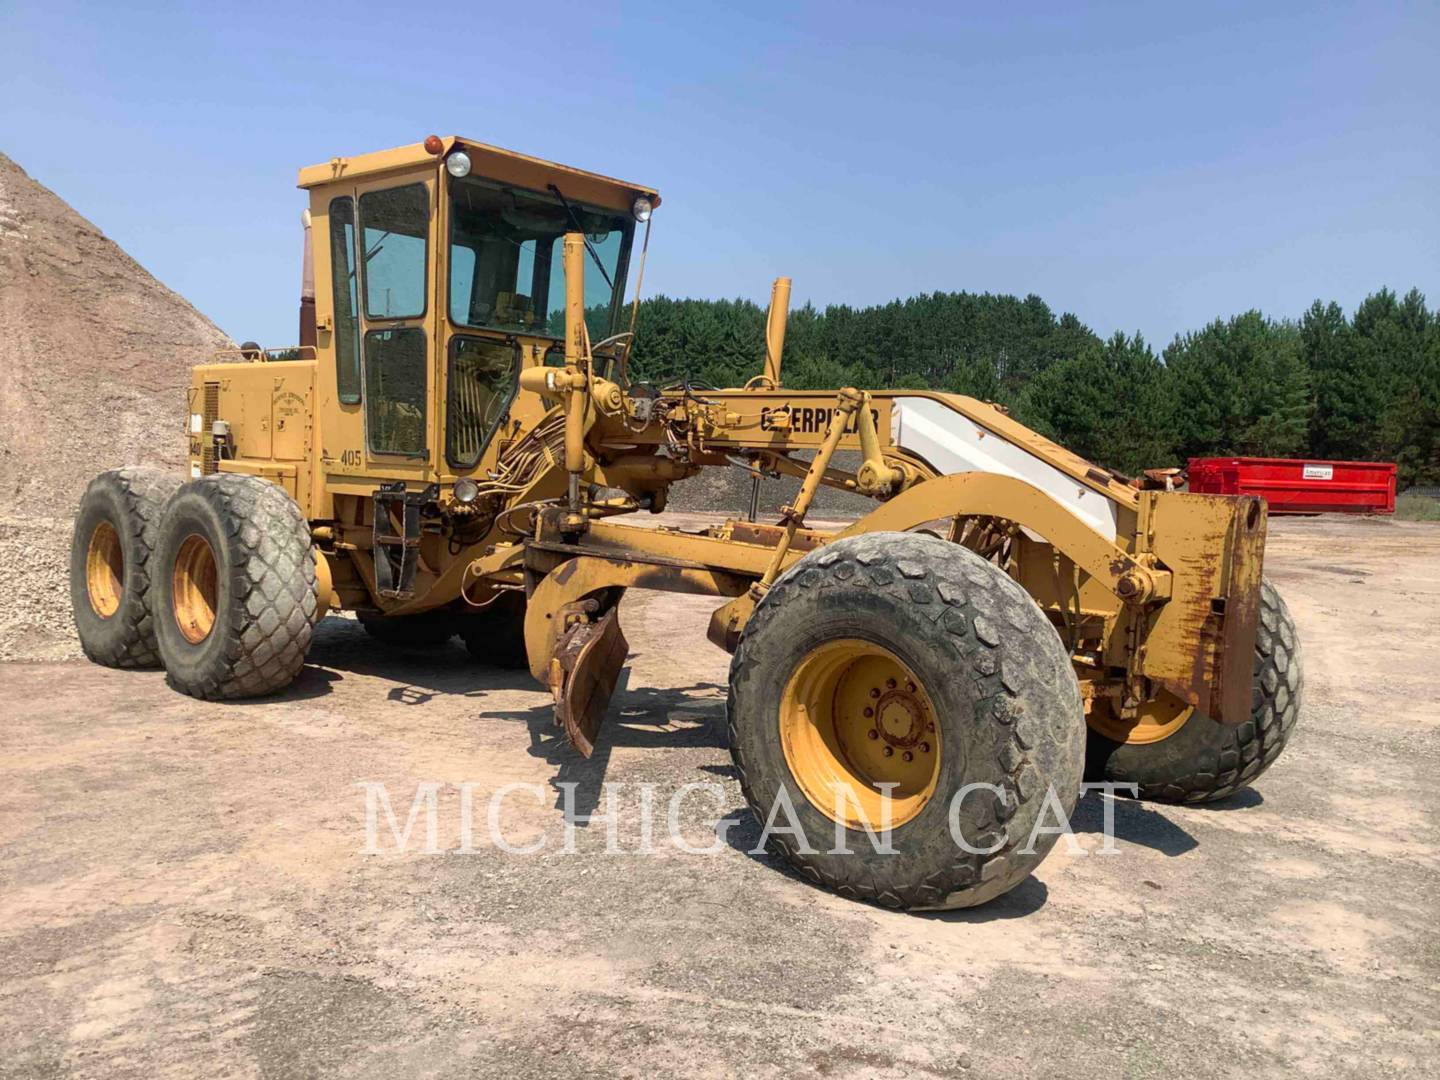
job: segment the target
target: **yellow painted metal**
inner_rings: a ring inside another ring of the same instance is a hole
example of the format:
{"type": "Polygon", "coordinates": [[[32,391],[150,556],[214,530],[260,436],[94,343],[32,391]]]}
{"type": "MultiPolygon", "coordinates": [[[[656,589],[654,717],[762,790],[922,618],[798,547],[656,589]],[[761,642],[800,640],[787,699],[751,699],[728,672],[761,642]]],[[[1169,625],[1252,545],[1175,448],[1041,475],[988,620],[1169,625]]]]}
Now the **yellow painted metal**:
{"type": "Polygon", "coordinates": [[[89,602],[96,614],[103,619],[108,619],[118,611],[123,595],[124,565],[123,549],[117,532],[109,521],[101,520],[92,532],[86,549],[86,583],[89,602]]]}
{"type": "Polygon", "coordinates": [[[886,462],[880,448],[879,438],[870,404],[870,394],[865,394],[858,410],[857,424],[863,460],[856,474],[856,489],[864,495],[885,496],[905,481],[905,471],[886,462]]]}
{"type": "Polygon", "coordinates": [[[1179,731],[1195,713],[1195,708],[1167,691],[1161,691],[1156,697],[1138,705],[1129,717],[1122,716],[1119,708],[1113,699],[1105,697],[1095,699],[1086,715],[1087,725],[1116,742],[1130,744],[1147,744],[1162,741],[1179,731]]]}
{"type": "Polygon", "coordinates": [[[781,277],[774,280],[767,320],[764,377],[773,389],[781,386],[783,352],[787,326],[791,289],[791,278],[781,277]]]}
{"type": "Polygon", "coordinates": [[[912,671],[887,648],[859,638],[827,641],[805,656],[789,679],[778,706],[779,733],[785,760],[798,786],[817,810],[848,828],[879,830],[888,824],[897,828],[916,817],[934,796],[940,775],[943,749],[940,726],[930,696],[912,671]]]}
{"type": "Polygon", "coordinates": [[[317,546],[312,549],[316,569],[318,618],[322,616],[332,607],[336,608],[340,606],[335,592],[334,579],[329,556],[317,546]]]}
{"type": "Polygon", "coordinates": [[[570,200],[628,212],[635,197],[645,196],[658,208],[661,196],[652,188],[623,181],[451,135],[441,139],[442,149],[439,155],[428,154],[421,142],[388,150],[334,158],[323,164],[306,167],[299,170],[298,187],[308,189],[387,178],[409,172],[439,170],[452,149],[463,149],[472,159],[472,174],[533,190],[544,191],[550,182],[559,185],[570,200]]]}
{"type": "Polygon", "coordinates": [[[639,588],[681,593],[720,596],[736,595],[748,588],[748,580],[722,571],[605,557],[600,555],[581,555],[564,561],[556,570],[547,574],[529,598],[525,623],[527,654],[532,675],[543,684],[547,684],[556,645],[567,628],[567,619],[578,615],[574,605],[586,597],[614,588],[639,588]]]}
{"type": "Polygon", "coordinates": [[[582,366],[588,369],[588,358],[584,340],[584,263],[586,251],[584,237],[577,233],[566,233],[563,243],[563,259],[566,282],[565,355],[566,373],[570,380],[566,409],[565,446],[565,468],[576,480],[584,466],[585,384],[582,374],[582,366]]]}
{"type": "Polygon", "coordinates": [[[208,638],[214,626],[218,604],[218,571],[214,553],[208,541],[200,534],[191,534],[183,541],[177,554],[172,574],[172,611],[177,626],[185,638],[194,645],[208,638]]]}
{"type": "Polygon", "coordinates": [[[1170,573],[1146,566],[1090,528],[1081,519],[1045,493],[1021,480],[1000,474],[971,472],[933,478],[904,492],[838,534],[842,537],[880,531],[904,531],[942,516],[991,516],[1011,521],[1043,537],[1122,600],[1137,604],[1169,595],[1170,573]]]}
{"type": "Polygon", "coordinates": [[[796,532],[804,523],[805,516],[850,418],[863,402],[862,394],[852,388],[844,388],[838,393],[836,409],[832,415],[825,440],[812,462],[793,505],[782,509],[783,533],[771,559],[755,588],[762,593],[775,580],[786,560],[796,532]]]}
{"type": "Polygon", "coordinates": [[[1221,723],[1238,724],[1250,720],[1250,676],[1260,589],[1266,520],[1263,500],[1156,491],[1142,493],[1140,532],[1154,556],[1172,570],[1175,585],[1169,602],[1150,613],[1145,628],[1144,674],[1181,699],[1221,723]],[[1226,661],[1244,663],[1240,671],[1225,672],[1226,661]]]}
{"type": "MultiPolygon", "coordinates": [[[[706,391],[704,399],[714,405],[705,413],[714,425],[706,434],[707,443],[717,448],[773,447],[779,449],[815,448],[820,444],[827,429],[829,410],[833,410],[835,392],[755,388],[706,391]],[[776,420],[787,415],[793,418],[783,429],[776,420]]],[[[964,396],[923,390],[872,390],[870,394],[875,423],[884,450],[894,450],[889,438],[894,403],[898,398],[934,400],[972,424],[985,437],[995,436],[1022,448],[1075,480],[1078,486],[1101,493],[1117,506],[1123,527],[1132,528],[1140,493],[1133,487],[1063,447],[1025,427],[995,405],[964,396]]],[[[663,442],[663,432],[658,429],[628,433],[628,442],[663,442]]],[[[858,430],[853,424],[837,447],[842,450],[861,450],[858,430]]],[[[618,437],[623,433],[618,425],[602,426],[601,437],[618,437]]]]}

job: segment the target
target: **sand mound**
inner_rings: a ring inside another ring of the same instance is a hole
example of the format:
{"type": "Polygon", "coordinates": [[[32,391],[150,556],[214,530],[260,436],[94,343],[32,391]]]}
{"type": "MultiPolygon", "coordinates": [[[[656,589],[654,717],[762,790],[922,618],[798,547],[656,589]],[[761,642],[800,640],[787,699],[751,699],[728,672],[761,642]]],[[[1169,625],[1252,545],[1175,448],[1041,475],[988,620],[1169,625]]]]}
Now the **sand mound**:
{"type": "Polygon", "coordinates": [[[68,615],[67,562],[71,520],[78,499],[90,477],[105,469],[131,462],[183,467],[188,370],[229,342],[225,334],[142,267],[67,204],[0,153],[0,580],[0,659],[51,658],[79,654],[68,615]]]}

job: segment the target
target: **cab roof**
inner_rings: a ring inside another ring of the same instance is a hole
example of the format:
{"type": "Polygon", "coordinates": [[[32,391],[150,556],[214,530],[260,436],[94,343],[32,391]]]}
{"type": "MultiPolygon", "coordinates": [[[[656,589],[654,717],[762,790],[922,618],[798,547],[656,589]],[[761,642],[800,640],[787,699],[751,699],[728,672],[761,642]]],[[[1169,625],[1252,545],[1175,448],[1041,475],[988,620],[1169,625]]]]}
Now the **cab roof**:
{"type": "Polygon", "coordinates": [[[636,197],[644,195],[657,207],[660,202],[659,194],[652,188],[619,180],[455,136],[440,139],[442,148],[438,154],[430,154],[422,143],[347,157],[334,157],[327,163],[300,168],[297,185],[303,189],[322,187],[333,183],[369,181],[387,173],[411,170],[422,165],[439,163],[455,149],[463,149],[472,159],[472,175],[544,192],[551,183],[557,185],[569,199],[611,209],[628,211],[636,197]]]}

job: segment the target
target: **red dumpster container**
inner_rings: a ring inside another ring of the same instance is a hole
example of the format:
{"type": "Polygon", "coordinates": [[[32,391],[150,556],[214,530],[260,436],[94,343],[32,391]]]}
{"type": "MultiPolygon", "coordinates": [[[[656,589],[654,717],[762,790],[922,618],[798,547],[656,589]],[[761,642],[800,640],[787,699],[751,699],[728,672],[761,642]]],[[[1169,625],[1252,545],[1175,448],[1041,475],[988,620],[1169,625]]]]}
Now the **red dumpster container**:
{"type": "Polygon", "coordinates": [[[1232,457],[1228,458],[1191,458],[1188,467],[1188,489],[1198,493],[1264,496],[1271,514],[1311,514],[1329,512],[1374,514],[1395,512],[1396,466],[1392,463],[1232,457]]]}

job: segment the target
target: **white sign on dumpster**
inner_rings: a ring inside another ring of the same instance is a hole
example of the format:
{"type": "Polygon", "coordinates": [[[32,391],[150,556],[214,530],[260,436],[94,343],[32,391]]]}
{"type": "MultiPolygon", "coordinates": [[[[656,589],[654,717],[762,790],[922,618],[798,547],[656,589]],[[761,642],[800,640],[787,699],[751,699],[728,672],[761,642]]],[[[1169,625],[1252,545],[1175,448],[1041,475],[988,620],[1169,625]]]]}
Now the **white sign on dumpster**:
{"type": "Polygon", "coordinates": [[[1303,466],[1303,478],[1308,480],[1312,479],[1317,480],[1329,480],[1333,479],[1333,466],[1327,465],[1320,465],[1308,464],[1303,466]]]}

